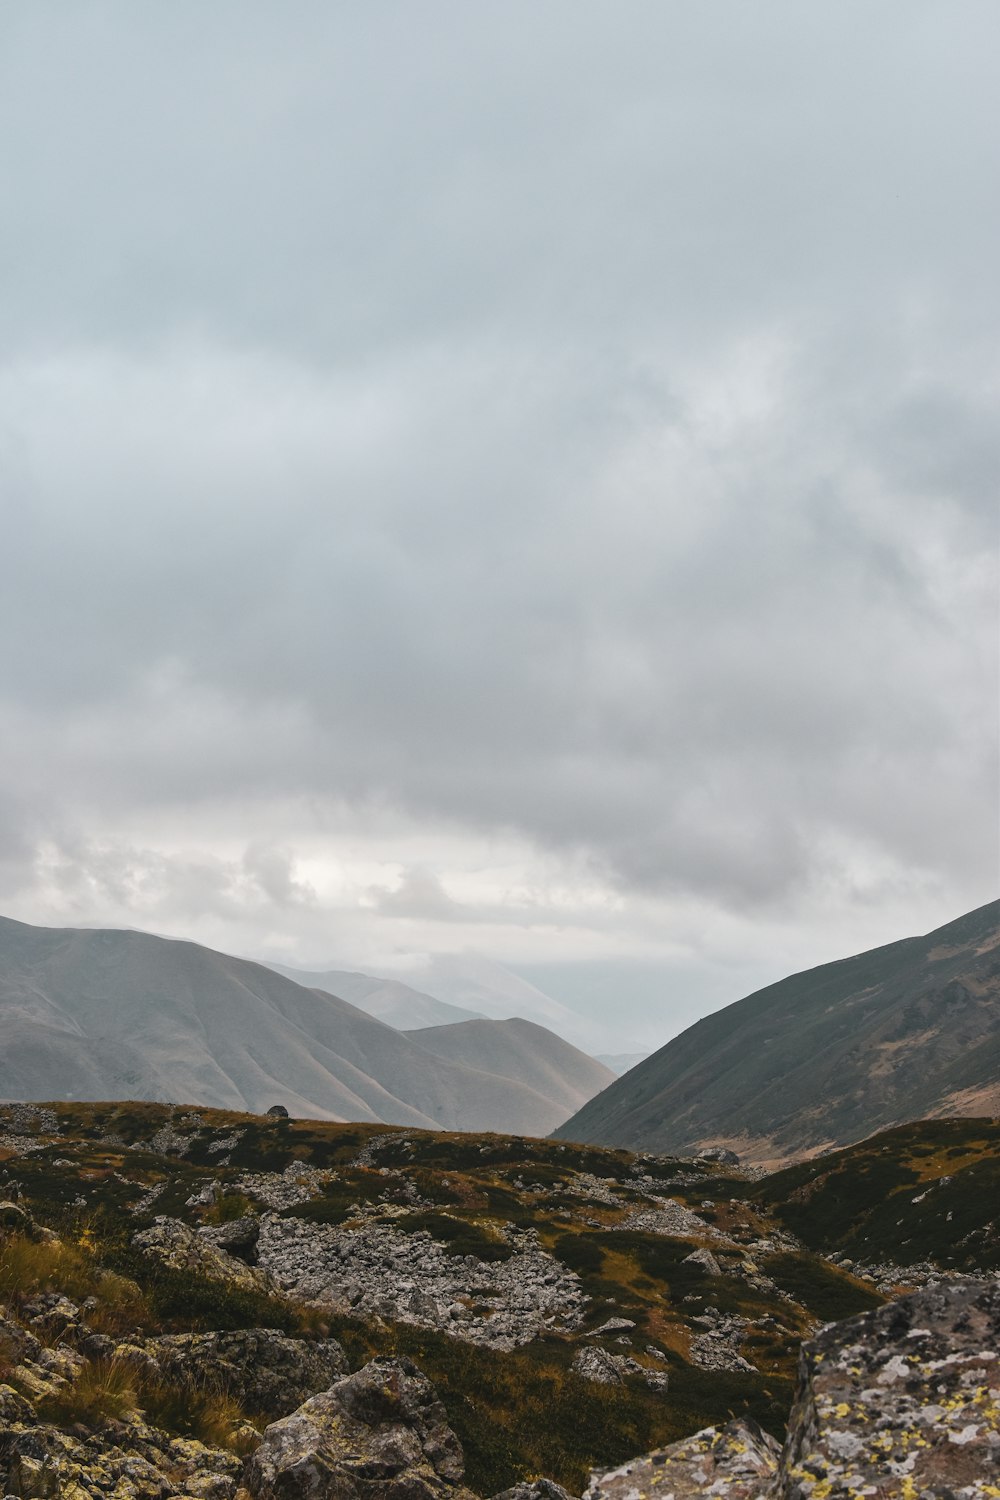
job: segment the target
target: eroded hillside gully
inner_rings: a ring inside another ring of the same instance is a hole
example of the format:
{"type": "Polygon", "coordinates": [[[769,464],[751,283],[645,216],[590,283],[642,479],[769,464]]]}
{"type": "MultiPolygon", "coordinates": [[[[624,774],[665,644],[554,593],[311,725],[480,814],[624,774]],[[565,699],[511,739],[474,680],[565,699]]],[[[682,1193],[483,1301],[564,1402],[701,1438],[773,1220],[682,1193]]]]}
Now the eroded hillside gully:
{"type": "Polygon", "coordinates": [[[0,1106],[0,1493],[29,1500],[115,1496],[122,1500],[298,1500],[504,1496],[508,1499],[719,1495],[795,1500],[861,1495],[915,1500],[1000,1497],[1000,1232],[1000,1125],[980,1119],[910,1125],[766,1178],[724,1154],[687,1160],[510,1136],[451,1134],[273,1118],[150,1104],[0,1106]]]}

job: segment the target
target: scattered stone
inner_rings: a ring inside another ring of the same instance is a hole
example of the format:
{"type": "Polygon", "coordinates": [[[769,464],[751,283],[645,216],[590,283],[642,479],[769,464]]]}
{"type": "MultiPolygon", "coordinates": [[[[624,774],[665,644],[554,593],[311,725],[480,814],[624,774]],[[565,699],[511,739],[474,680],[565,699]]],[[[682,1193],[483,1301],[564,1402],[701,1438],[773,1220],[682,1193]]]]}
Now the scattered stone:
{"type": "Polygon", "coordinates": [[[29,1212],[18,1203],[10,1200],[0,1201],[0,1234],[18,1234],[35,1241],[41,1238],[39,1227],[29,1212]]]}
{"type": "Polygon", "coordinates": [[[733,1242],[701,1217],[676,1200],[669,1198],[658,1198],[654,1208],[636,1210],[612,1228],[622,1230],[635,1230],[674,1237],[709,1238],[719,1243],[732,1244],[733,1242]]]}
{"type": "Polygon", "coordinates": [[[290,1118],[288,1109],[279,1103],[270,1107],[266,1112],[266,1117],[277,1118],[290,1118]]]}
{"type": "Polygon", "coordinates": [[[749,1325],[748,1320],[738,1315],[723,1315],[710,1306],[701,1316],[692,1317],[691,1321],[706,1328],[706,1332],[698,1335],[691,1341],[690,1354],[692,1362],[703,1368],[756,1374],[756,1367],[742,1356],[739,1351],[749,1325]]]}
{"type": "Polygon", "coordinates": [[[310,1200],[319,1193],[324,1186],[335,1179],[337,1174],[330,1169],[318,1169],[306,1163],[296,1161],[289,1164],[282,1173],[245,1173],[235,1180],[236,1190],[250,1196],[274,1211],[280,1211],[310,1200]]]}
{"type": "Polygon", "coordinates": [[[578,1350],[574,1357],[571,1367],[574,1372],[583,1378],[594,1383],[609,1385],[622,1385],[624,1381],[620,1366],[622,1358],[611,1353],[598,1346],[588,1346],[578,1350]]]}
{"type": "Polygon", "coordinates": [[[250,1265],[256,1264],[256,1249],[260,1231],[260,1217],[255,1214],[249,1214],[222,1224],[199,1227],[198,1233],[212,1244],[250,1265]]]}
{"type": "MultiPolygon", "coordinates": [[[[192,1142],[190,1137],[176,1131],[172,1124],[168,1122],[158,1129],[150,1139],[149,1148],[154,1152],[161,1155],[169,1155],[184,1156],[190,1148],[192,1142]]],[[[137,1149],[146,1149],[140,1145],[137,1149]]]]}
{"type": "Polygon", "coordinates": [[[425,1231],[406,1233],[381,1220],[352,1229],[266,1215],[261,1218],[256,1262],[287,1295],[345,1312],[444,1330],[458,1339],[508,1350],[526,1343],[544,1331],[572,1331],[580,1326],[586,1301],[577,1276],[540,1248],[532,1235],[517,1235],[515,1252],[508,1260],[485,1262],[472,1255],[454,1256],[425,1231]]]}
{"type": "Polygon", "coordinates": [[[245,1129],[237,1129],[227,1136],[211,1142],[207,1147],[207,1154],[214,1155],[230,1151],[236,1147],[246,1134],[245,1129]]]}
{"type": "Polygon", "coordinates": [[[653,1369],[642,1365],[633,1358],[612,1353],[598,1346],[587,1346],[577,1351],[571,1366],[572,1370],[583,1378],[597,1384],[610,1385],[623,1385],[626,1376],[640,1376],[652,1390],[666,1391],[670,1379],[666,1371],[653,1369]]]}

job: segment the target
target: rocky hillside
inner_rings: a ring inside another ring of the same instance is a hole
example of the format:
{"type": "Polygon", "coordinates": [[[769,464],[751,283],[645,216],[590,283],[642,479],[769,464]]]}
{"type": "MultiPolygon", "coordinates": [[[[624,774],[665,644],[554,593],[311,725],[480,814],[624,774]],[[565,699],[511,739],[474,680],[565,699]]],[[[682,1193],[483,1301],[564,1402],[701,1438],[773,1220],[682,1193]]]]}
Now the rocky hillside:
{"type": "MultiPolygon", "coordinates": [[[[268,968],[187,942],[171,941],[136,932],[39,928],[0,918],[0,1098],[177,1098],[238,1109],[264,1110],[279,1103],[295,1115],[367,1120],[430,1128],[521,1130],[544,1135],[585,1097],[588,1077],[598,1089],[608,1074],[576,1052],[573,1073],[562,1088],[541,1091],[520,1080],[434,1051],[333,995],[296,984],[268,968]]],[[[562,1057],[574,1052],[552,1035],[551,1045],[562,1057]]]]}
{"type": "Polygon", "coordinates": [[[648,1150],[686,1152],[714,1145],[732,1148],[748,1160],[774,1166],[859,1139],[889,1125],[929,1116],[981,1115],[1000,1112],[1000,902],[985,906],[925,936],[909,939],[790,977],[701,1020],[623,1076],[558,1129],[559,1138],[648,1150]]]}
{"type": "MultiPolygon", "coordinates": [[[[817,1225],[791,1229],[804,1182],[744,1176],[732,1162],[641,1156],[521,1137],[446,1134],[141,1104],[53,1105],[0,1108],[0,1347],[0,1484],[25,1500],[112,1493],[159,1500],[173,1494],[234,1500],[240,1485],[256,1500],[405,1494],[369,1485],[372,1472],[414,1497],[492,1495],[530,1476],[545,1475],[578,1495],[589,1480],[649,1452],[680,1443],[690,1468],[692,1434],[714,1423],[713,1464],[750,1434],[773,1471],[795,1383],[799,1344],[827,1320],[878,1309],[896,1293],[956,1272],[893,1263],[907,1247],[884,1230],[877,1265],[823,1255],[817,1225]],[[339,1467],[353,1454],[350,1488],[339,1467]]],[[[970,1171],[965,1207],[985,1230],[996,1208],[975,1171],[998,1156],[1000,1127],[985,1121],[959,1142],[946,1121],[884,1144],[900,1183],[918,1158],[926,1164],[924,1192],[944,1191],[970,1171]]],[[[843,1221],[859,1223],[871,1191],[865,1169],[835,1163],[843,1221]]],[[[559,1500],[558,1491],[543,1488],[509,1500],[559,1500]]],[[[961,1263],[967,1271],[985,1237],[971,1238],[961,1263]]],[[[681,1457],[656,1460],[679,1474],[681,1457]]]]}

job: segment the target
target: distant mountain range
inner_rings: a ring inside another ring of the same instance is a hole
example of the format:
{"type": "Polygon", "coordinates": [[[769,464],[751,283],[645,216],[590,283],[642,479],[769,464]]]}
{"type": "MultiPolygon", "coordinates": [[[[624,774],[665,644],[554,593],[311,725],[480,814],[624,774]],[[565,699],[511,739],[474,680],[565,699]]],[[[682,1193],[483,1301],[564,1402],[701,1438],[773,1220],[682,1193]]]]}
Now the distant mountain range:
{"type": "Polygon", "coordinates": [[[476,955],[444,954],[429,956],[405,970],[391,975],[453,1007],[495,1019],[519,1016],[555,1031],[579,1046],[587,1046],[586,1037],[592,1029],[584,1018],[505,966],[476,955]]]}
{"type": "Polygon", "coordinates": [[[422,1047],[451,1062],[482,1068],[531,1088],[558,1108],[568,1105],[571,1111],[578,1106],[570,1102],[573,1095],[583,1093],[588,1099],[610,1084],[614,1075],[604,1064],[581,1053],[560,1037],[531,1021],[516,1017],[508,1020],[471,1020],[460,1023],[411,1031],[407,1034],[422,1047]]]}
{"type": "Polygon", "coordinates": [[[701,1020],[618,1079],[555,1132],[566,1140],[658,1152],[685,1153],[721,1144],[751,1161],[775,1165],[860,1139],[877,1130],[922,1117],[1000,1114],[1000,902],[990,903],[925,936],[907,939],[782,980],[701,1020]]]}
{"type": "Polygon", "coordinates": [[[281,1103],[292,1115],[390,1123],[425,1128],[494,1130],[545,1135],[614,1075],[540,1026],[531,1031],[541,1092],[512,1072],[524,1050],[523,1022],[495,1022],[479,1036],[481,1051],[467,1035],[454,1049],[439,1033],[430,1048],[323,989],[300,985],[271,969],[190,943],[136,932],[41,928],[0,918],[0,1099],[139,1099],[173,1101],[260,1112],[281,1103]]]}
{"type": "Polygon", "coordinates": [[[400,1030],[440,1026],[483,1018],[479,1012],[449,1004],[399,981],[358,972],[335,969],[319,971],[307,971],[272,963],[267,966],[299,984],[333,994],[391,1026],[400,1030]]]}

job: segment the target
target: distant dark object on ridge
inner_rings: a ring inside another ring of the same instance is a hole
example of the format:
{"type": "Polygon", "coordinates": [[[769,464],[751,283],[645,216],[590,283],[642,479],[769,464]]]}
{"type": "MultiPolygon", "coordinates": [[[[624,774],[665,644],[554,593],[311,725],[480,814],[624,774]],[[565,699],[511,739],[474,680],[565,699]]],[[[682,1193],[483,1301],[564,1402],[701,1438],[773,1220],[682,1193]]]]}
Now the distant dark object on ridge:
{"type": "Polygon", "coordinates": [[[280,1118],[290,1118],[288,1109],[279,1103],[270,1107],[266,1112],[267,1117],[280,1118]]]}

